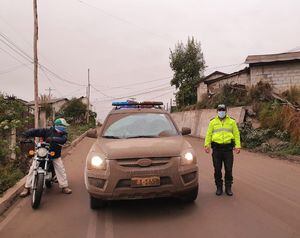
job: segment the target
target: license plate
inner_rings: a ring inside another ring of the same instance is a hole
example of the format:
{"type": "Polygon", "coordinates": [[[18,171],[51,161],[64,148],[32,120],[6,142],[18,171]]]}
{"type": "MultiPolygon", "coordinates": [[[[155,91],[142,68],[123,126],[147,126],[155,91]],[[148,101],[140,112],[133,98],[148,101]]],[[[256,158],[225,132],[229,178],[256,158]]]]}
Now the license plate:
{"type": "Polygon", "coordinates": [[[160,184],[160,177],[158,177],[154,176],[156,177],[152,177],[136,178],[132,178],[131,181],[131,186],[134,187],[142,187],[155,186],[159,186],[160,184]]]}

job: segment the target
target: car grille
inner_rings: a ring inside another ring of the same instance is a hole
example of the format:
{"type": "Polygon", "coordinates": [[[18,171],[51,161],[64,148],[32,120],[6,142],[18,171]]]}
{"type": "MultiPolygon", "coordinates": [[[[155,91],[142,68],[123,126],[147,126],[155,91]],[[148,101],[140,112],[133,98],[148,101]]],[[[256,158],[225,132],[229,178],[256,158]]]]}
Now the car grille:
{"type": "Polygon", "coordinates": [[[134,168],[153,167],[160,166],[168,164],[171,159],[171,157],[153,157],[151,158],[140,158],[122,159],[117,159],[117,163],[121,166],[125,167],[134,168]]]}

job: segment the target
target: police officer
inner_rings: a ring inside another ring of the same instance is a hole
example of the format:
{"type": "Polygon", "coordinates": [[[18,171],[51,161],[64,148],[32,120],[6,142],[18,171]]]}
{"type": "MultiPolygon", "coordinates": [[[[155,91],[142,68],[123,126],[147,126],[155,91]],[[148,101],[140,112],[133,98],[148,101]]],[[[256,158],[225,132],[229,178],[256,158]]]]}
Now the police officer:
{"type": "Polygon", "coordinates": [[[233,194],[231,188],[233,180],[232,172],[233,164],[233,149],[238,155],[240,152],[240,136],[236,121],[227,115],[227,109],[224,104],[220,104],[217,108],[218,115],[210,121],[206,135],[204,148],[206,153],[210,153],[210,147],[213,151],[212,154],[214,170],[214,175],[216,187],[217,187],[216,194],[218,196],[222,195],[223,191],[222,166],[224,162],[225,172],[225,191],[228,196],[232,196],[233,194]]]}

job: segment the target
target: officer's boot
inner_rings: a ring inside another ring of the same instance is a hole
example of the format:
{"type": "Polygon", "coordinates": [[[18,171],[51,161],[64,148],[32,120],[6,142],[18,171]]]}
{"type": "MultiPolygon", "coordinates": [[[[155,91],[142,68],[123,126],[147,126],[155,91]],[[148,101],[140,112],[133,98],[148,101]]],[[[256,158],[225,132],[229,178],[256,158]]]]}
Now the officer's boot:
{"type": "Polygon", "coordinates": [[[223,194],[223,186],[221,185],[217,185],[216,195],[219,196],[223,194]]]}
{"type": "Polygon", "coordinates": [[[231,189],[231,185],[226,185],[225,187],[225,191],[228,196],[233,196],[233,193],[231,189]]]}

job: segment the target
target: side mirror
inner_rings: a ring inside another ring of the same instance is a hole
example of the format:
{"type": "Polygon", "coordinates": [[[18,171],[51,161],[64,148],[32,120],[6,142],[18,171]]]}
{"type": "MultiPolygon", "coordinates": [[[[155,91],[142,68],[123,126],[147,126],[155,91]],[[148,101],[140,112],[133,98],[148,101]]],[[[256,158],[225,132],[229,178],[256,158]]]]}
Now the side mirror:
{"type": "Polygon", "coordinates": [[[98,137],[98,133],[96,129],[90,129],[87,133],[87,137],[92,138],[97,138],[98,137]]]}
{"type": "Polygon", "coordinates": [[[184,135],[188,135],[191,134],[191,129],[187,127],[183,127],[181,132],[183,136],[184,135]]]}

